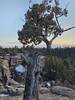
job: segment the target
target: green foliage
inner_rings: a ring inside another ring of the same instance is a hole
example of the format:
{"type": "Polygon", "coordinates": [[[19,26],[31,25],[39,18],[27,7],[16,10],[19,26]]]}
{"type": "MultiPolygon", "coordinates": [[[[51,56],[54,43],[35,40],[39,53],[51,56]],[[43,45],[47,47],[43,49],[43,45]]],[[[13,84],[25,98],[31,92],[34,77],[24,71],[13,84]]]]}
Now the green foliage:
{"type": "Polygon", "coordinates": [[[27,13],[25,15],[25,24],[24,24],[22,29],[18,31],[18,37],[20,38],[18,38],[21,43],[25,45],[27,45],[33,43],[36,45],[40,44],[43,40],[47,45],[49,41],[47,37],[50,37],[52,35],[54,36],[52,40],[51,41],[56,37],[59,35],[62,35],[60,34],[64,31],[63,30],[60,26],[58,20],[59,17],[65,16],[67,15],[67,11],[66,9],[62,9],[59,4],[58,0],[52,0],[48,2],[47,0],[42,0],[44,1],[40,4],[33,4],[33,6],[32,7],[28,9],[27,13]]]}
{"type": "Polygon", "coordinates": [[[49,55],[45,57],[45,66],[43,70],[43,76],[44,80],[58,80],[56,79],[61,80],[65,83],[68,84],[68,83],[75,84],[75,57],[74,59],[70,57],[66,58],[63,58],[51,55],[49,55]]]}

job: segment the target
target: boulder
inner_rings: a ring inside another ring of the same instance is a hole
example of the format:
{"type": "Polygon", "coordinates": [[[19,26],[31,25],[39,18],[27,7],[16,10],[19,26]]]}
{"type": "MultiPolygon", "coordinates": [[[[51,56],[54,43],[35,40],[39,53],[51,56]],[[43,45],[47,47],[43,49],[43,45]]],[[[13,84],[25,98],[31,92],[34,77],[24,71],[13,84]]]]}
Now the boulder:
{"type": "Polygon", "coordinates": [[[73,89],[61,86],[54,86],[51,88],[51,92],[59,95],[66,96],[71,98],[75,98],[75,91],[73,89]]]}
{"type": "Polygon", "coordinates": [[[0,83],[0,94],[8,94],[8,93],[7,89],[3,86],[4,85],[0,83]]]}
{"type": "Polygon", "coordinates": [[[8,81],[8,85],[16,86],[20,86],[20,84],[13,79],[11,79],[8,81]]]}
{"type": "Polygon", "coordinates": [[[45,94],[50,92],[50,89],[46,87],[40,87],[40,92],[41,94],[45,94]]]}
{"type": "Polygon", "coordinates": [[[6,86],[7,90],[10,95],[20,95],[24,92],[24,88],[16,88],[12,86],[6,86]]]}

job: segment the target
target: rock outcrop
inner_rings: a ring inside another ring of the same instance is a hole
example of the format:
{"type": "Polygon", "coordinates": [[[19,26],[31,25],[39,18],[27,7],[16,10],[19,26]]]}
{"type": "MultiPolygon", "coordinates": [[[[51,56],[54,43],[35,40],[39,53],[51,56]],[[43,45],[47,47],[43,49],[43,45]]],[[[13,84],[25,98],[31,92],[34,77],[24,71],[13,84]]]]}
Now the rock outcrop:
{"type": "Polygon", "coordinates": [[[61,86],[54,86],[51,88],[51,92],[59,95],[66,96],[71,98],[75,98],[75,91],[73,89],[61,86]]]}
{"type": "Polygon", "coordinates": [[[6,86],[7,90],[10,96],[11,94],[12,96],[16,95],[14,96],[23,94],[24,90],[24,88],[20,87],[17,88],[17,87],[10,86],[6,86]]]}
{"type": "Polygon", "coordinates": [[[40,87],[40,89],[39,90],[41,94],[45,94],[50,93],[50,89],[49,89],[46,87],[40,87]]]}

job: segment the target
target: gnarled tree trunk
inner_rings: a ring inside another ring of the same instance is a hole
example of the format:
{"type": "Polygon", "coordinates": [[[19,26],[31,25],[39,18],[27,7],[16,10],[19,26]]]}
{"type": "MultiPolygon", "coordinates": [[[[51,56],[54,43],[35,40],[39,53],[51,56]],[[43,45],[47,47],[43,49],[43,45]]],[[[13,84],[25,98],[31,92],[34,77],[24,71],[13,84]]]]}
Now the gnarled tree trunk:
{"type": "Polygon", "coordinates": [[[38,89],[38,74],[36,70],[37,68],[36,69],[37,65],[36,67],[36,61],[35,60],[37,59],[33,59],[34,61],[33,60],[34,63],[29,65],[27,68],[27,73],[25,85],[25,88],[23,100],[39,100],[38,89]]]}
{"type": "Polygon", "coordinates": [[[47,45],[47,50],[50,51],[51,49],[51,44],[47,43],[49,44],[45,44],[47,45]]]}

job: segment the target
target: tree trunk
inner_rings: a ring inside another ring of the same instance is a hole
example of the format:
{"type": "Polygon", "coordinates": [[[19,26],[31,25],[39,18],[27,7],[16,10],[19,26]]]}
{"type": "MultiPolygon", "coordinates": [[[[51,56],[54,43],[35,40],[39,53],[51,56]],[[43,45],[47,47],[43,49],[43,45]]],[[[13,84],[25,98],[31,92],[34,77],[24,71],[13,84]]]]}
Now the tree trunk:
{"type": "Polygon", "coordinates": [[[51,49],[51,44],[50,43],[46,43],[47,49],[49,52],[51,49]]]}
{"type": "Polygon", "coordinates": [[[23,100],[33,100],[32,94],[34,83],[34,77],[33,73],[34,75],[33,71],[33,67],[29,66],[28,65],[27,72],[26,80],[25,87],[24,96],[23,100]]]}
{"type": "MultiPolygon", "coordinates": [[[[36,67],[35,64],[33,64],[27,67],[27,73],[25,85],[25,88],[23,100],[39,100],[38,91],[38,73],[37,75],[35,71],[36,67]]],[[[35,61],[34,60],[34,62],[35,62],[35,61]]]]}
{"type": "Polygon", "coordinates": [[[47,44],[47,50],[50,51],[51,47],[51,45],[47,44]]]}
{"type": "Polygon", "coordinates": [[[51,46],[53,39],[53,37],[50,41],[45,37],[43,37],[43,41],[46,43],[47,49],[49,52],[51,50],[51,46]]]}
{"type": "Polygon", "coordinates": [[[54,36],[50,41],[46,42],[48,52],[49,51],[51,50],[51,46],[53,41],[57,36],[54,36]]]}
{"type": "Polygon", "coordinates": [[[37,73],[35,73],[35,80],[33,92],[34,98],[37,98],[34,100],[39,100],[39,94],[38,87],[39,89],[38,82],[39,78],[38,80],[39,76],[39,74],[37,73]]]}

